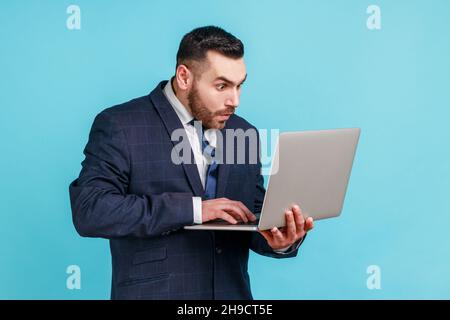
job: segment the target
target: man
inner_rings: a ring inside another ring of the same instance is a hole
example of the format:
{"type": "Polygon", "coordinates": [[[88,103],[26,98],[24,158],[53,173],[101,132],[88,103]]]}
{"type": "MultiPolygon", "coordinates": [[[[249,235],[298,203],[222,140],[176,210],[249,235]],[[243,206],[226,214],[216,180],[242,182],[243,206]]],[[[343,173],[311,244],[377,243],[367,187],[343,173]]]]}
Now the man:
{"type": "MultiPolygon", "coordinates": [[[[312,218],[305,221],[297,205],[286,212],[286,227],[258,232],[188,231],[183,226],[219,219],[233,223],[255,221],[255,213],[260,213],[265,192],[259,156],[256,163],[235,163],[206,161],[208,154],[204,151],[219,149],[217,136],[225,130],[257,130],[234,112],[239,104],[241,87],[247,76],[243,58],[244,50],[242,42],[221,28],[209,26],[196,29],[183,36],[177,55],[176,75],[169,81],[163,81],[148,95],[104,110],[95,118],[84,153],[85,157],[79,177],[69,185],[74,226],[81,236],[106,238],[110,240],[112,260],[112,299],[252,299],[249,277],[247,270],[249,249],[267,257],[282,258],[295,257],[305,235],[313,226],[312,218]],[[189,143],[191,157],[195,162],[178,163],[173,151],[177,144],[172,138],[173,133],[180,130],[189,143]],[[200,129],[194,124],[201,121],[200,129]]],[[[226,155],[228,144],[222,143],[221,150],[226,155]]],[[[234,146],[234,152],[243,152],[234,146]]],[[[248,155],[248,148],[243,151],[248,155]]]]}

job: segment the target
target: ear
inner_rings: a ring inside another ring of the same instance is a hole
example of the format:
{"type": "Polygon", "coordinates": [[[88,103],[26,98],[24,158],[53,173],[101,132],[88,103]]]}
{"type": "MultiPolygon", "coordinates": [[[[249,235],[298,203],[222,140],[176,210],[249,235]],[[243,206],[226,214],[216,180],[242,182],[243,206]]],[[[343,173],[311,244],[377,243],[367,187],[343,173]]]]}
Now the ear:
{"type": "Polygon", "coordinates": [[[189,90],[192,84],[193,80],[193,73],[188,69],[186,65],[182,64],[181,64],[177,67],[176,72],[176,79],[178,87],[182,90],[189,90]]]}

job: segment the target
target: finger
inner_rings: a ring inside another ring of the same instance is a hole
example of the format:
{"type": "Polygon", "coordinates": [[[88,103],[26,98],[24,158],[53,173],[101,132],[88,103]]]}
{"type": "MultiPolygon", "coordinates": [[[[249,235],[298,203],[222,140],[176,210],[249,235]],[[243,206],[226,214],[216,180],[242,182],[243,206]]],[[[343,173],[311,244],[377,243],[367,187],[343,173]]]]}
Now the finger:
{"type": "Polygon", "coordinates": [[[286,220],[287,238],[291,241],[295,241],[296,235],[296,226],[293,214],[293,212],[289,210],[289,211],[286,212],[286,220]]]}
{"type": "MultiPolygon", "coordinates": [[[[255,221],[256,219],[256,217],[242,202],[238,201],[234,201],[230,200],[227,198],[220,198],[221,204],[226,206],[230,205],[233,205],[240,208],[245,215],[248,220],[255,221]]],[[[243,221],[247,222],[246,220],[242,219],[243,221]]]]}
{"type": "Polygon", "coordinates": [[[233,204],[233,202],[229,202],[229,203],[223,205],[222,208],[224,210],[228,212],[234,216],[236,218],[245,222],[249,221],[248,220],[245,213],[244,212],[239,206],[233,204]]]}
{"type": "Polygon", "coordinates": [[[227,221],[232,224],[236,224],[237,222],[237,220],[232,216],[226,212],[224,211],[220,211],[217,213],[217,217],[227,221]]]}
{"type": "Polygon", "coordinates": [[[308,231],[314,228],[314,222],[312,217],[308,217],[306,220],[305,225],[305,231],[308,231]]]}
{"type": "Polygon", "coordinates": [[[294,213],[294,217],[296,225],[296,229],[297,233],[303,231],[305,221],[300,208],[298,205],[294,205],[293,209],[294,213]]]}
{"type": "Polygon", "coordinates": [[[238,222],[243,221],[242,216],[237,213],[233,210],[230,210],[224,209],[222,210],[231,216],[238,222]]]}
{"type": "Polygon", "coordinates": [[[232,205],[238,209],[243,213],[243,221],[248,222],[249,219],[247,211],[248,212],[250,212],[245,205],[244,205],[239,201],[232,201],[231,204],[232,205]]]}
{"type": "Polygon", "coordinates": [[[302,211],[299,205],[298,204],[294,204],[292,208],[292,210],[294,213],[298,213],[302,214],[302,211]]]}
{"type": "Polygon", "coordinates": [[[283,244],[285,241],[285,239],[283,235],[277,227],[275,227],[271,229],[272,234],[274,238],[274,240],[281,244],[283,244]]]}
{"type": "Polygon", "coordinates": [[[245,213],[247,218],[251,221],[255,221],[256,220],[256,216],[241,202],[239,201],[235,201],[235,204],[241,208],[244,212],[245,213]]]}

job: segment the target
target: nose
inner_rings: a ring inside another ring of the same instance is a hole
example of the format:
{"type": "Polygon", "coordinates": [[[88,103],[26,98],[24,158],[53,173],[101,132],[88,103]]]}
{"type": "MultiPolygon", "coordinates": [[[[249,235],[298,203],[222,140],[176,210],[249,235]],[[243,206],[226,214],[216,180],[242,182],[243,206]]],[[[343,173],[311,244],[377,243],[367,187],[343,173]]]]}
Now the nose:
{"type": "Polygon", "coordinates": [[[239,90],[236,88],[234,88],[230,94],[230,95],[227,100],[226,103],[227,106],[237,108],[239,104],[240,94],[239,90]]]}

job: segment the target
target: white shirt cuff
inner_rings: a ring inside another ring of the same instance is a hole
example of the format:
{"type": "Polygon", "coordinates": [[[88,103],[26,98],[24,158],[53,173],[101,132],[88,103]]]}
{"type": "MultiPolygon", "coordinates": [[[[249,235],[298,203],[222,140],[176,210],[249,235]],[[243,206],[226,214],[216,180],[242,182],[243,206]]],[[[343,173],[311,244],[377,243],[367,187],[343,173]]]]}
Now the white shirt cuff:
{"type": "Polygon", "coordinates": [[[273,250],[277,253],[281,253],[285,252],[290,248],[291,248],[292,245],[289,246],[284,248],[283,248],[275,250],[273,250]]]}
{"type": "Polygon", "coordinates": [[[193,197],[193,209],[194,219],[193,219],[195,224],[202,224],[202,198],[200,197],[193,197]]]}

